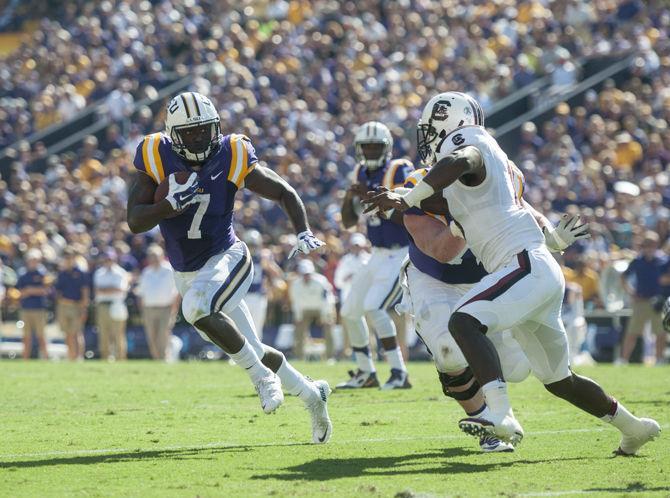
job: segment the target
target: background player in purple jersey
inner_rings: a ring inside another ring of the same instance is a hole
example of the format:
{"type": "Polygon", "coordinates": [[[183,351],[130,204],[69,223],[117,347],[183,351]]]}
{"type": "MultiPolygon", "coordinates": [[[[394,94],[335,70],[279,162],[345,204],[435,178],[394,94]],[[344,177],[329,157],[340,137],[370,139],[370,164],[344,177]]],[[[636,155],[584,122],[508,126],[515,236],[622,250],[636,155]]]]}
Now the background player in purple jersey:
{"type": "Polygon", "coordinates": [[[280,204],[298,233],[298,241],[290,256],[300,252],[306,254],[324,245],[309,229],[304,206],[294,189],[274,172],[257,164],[258,160],[249,137],[234,134],[221,135],[219,114],[209,99],[199,93],[187,92],[174,97],[168,105],[165,132],[148,135],[138,146],[134,164],[138,171],[131,183],[128,202],[128,225],[134,233],[144,232],[158,225],[165,241],[167,255],[176,272],[175,279],[182,298],[182,311],[185,319],[232,357],[236,363],[247,371],[258,392],[263,410],[270,414],[283,403],[282,386],[304,401],[312,420],[313,442],[324,443],[331,437],[332,427],[326,405],[330,390],[327,382],[307,379],[288,363],[281,352],[263,344],[258,340],[250,313],[244,299],[253,278],[253,262],[247,246],[235,236],[232,222],[235,193],[243,187],[280,204]],[[169,192],[164,200],[154,203],[156,185],[169,177],[169,192]],[[187,182],[180,185],[173,175],[178,172],[192,172],[187,182]]]}
{"type": "MultiPolygon", "coordinates": [[[[395,325],[387,310],[400,299],[401,291],[398,276],[403,259],[407,254],[408,238],[406,230],[401,224],[373,215],[365,218],[368,237],[372,246],[371,257],[353,279],[350,291],[342,304],[341,313],[342,320],[347,330],[358,368],[356,372],[351,371],[349,380],[337,385],[337,388],[366,388],[379,386],[369,346],[369,332],[365,318],[372,324],[384,350],[386,358],[391,367],[391,376],[381,389],[411,388],[401,350],[398,346],[395,325]]],[[[355,138],[355,156],[357,163],[352,184],[345,196],[342,208],[342,221],[346,229],[358,225],[361,208],[359,200],[366,192],[382,186],[391,189],[404,184],[406,179],[413,170],[413,164],[403,159],[392,160],[393,139],[389,129],[383,123],[372,121],[362,125],[357,131],[355,138]]]]}

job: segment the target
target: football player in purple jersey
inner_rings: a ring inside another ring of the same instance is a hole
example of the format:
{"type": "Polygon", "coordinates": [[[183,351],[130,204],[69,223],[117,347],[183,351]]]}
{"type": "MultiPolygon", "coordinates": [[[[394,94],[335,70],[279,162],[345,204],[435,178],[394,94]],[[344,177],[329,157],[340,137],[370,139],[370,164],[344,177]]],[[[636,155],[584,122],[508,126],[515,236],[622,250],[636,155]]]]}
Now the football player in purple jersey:
{"type": "Polygon", "coordinates": [[[282,387],[302,399],[311,416],[314,443],[324,443],[330,438],[333,428],[326,408],[330,389],[327,382],[308,379],[292,367],[282,353],[258,341],[251,315],[244,299],[253,279],[253,263],[247,245],[236,237],[233,227],[234,194],[244,187],[268,199],[278,202],[298,232],[296,245],[290,256],[300,253],[307,254],[324,245],[310,230],[304,206],[296,191],[274,171],[260,165],[250,139],[240,134],[221,135],[219,114],[210,100],[199,93],[185,92],[173,98],[168,104],[165,131],[149,135],[139,144],[134,161],[137,171],[130,185],[127,214],[129,227],[133,233],[145,232],[158,225],[165,241],[167,256],[174,269],[177,287],[183,299],[182,308],[183,317],[208,339],[215,343],[248,373],[258,393],[264,412],[271,413],[283,403],[282,387]],[[167,176],[170,188],[165,199],[154,204],[155,189],[167,176]],[[177,172],[191,173],[186,182],[180,185],[174,177],[177,172]]]}
{"type": "MultiPolygon", "coordinates": [[[[401,292],[398,276],[402,261],[407,254],[408,242],[407,230],[401,224],[374,215],[364,217],[368,236],[372,247],[371,257],[352,280],[350,291],[342,304],[341,315],[350,340],[357,366],[357,371],[350,371],[350,379],[337,385],[337,389],[369,388],[380,387],[369,346],[368,322],[372,325],[384,350],[384,354],[391,368],[391,374],[387,382],[382,386],[383,390],[410,388],[407,370],[396,336],[396,327],[388,311],[400,298],[401,292]]],[[[378,121],[370,121],[360,126],[354,138],[356,167],[352,184],[345,196],[342,207],[342,222],[346,229],[358,225],[361,210],[360,199],[367,192],[379,187],[392,188],[404,185],[406,179],[414,169],[412,163],[405,159],[392,159],[393,139],[389,128],[378,121]]]]}

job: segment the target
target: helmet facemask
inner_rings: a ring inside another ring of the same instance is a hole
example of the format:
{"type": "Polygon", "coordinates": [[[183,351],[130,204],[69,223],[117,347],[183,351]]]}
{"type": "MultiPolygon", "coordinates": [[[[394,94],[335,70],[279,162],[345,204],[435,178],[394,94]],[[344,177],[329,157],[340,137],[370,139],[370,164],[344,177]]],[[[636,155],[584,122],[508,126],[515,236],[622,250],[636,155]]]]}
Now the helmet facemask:
{"type": "Polygon", "coordinates": [[[355,143],[355,158],[358,164],[362,163],[367,168],[365,169],[373,170],[377,169],[387,162],[390,158],[391,151],[389,149],[389,144],[385,141],[372,140],[368,141],[355,143]]]}
{"type": "Polygon", "coordinates": [[[417,150],[422,162],[429,166],[435,162],[435,153],[431,144],[438,138],[438,131],[429,123],[423,123],[419,122],[417,126],[417,150]]]}
{"type": "Polygon", "coordinates": [[[172,141],[172,146],[175,153],[187,161],[198,162],[202,162],[206,161],[219,145],[220,135],[220,121],[217,119],[199,123],[173,126],[170,132],[170,137],[172,141]]]}

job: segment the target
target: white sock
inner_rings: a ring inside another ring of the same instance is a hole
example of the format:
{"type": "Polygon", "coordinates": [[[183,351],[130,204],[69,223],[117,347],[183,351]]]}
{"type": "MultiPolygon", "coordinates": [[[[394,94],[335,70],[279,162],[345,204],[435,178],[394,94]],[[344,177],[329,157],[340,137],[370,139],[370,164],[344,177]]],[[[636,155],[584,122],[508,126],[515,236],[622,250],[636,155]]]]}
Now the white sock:
{"type": "Polygon", "coordinates": [[[624,406],[614,399],[613,400],[612,412],[600,418],[602,420],[613,425],[623,433],[631,432],[636,428],[639,423],[639,419],[630,413],[624,406]]]}
{"type": "Polygon", "coordinates": [[[262,364],[254,349],[249,344],[246,340],[239,352],[230,354],[230,357],[234,360],[236,364],[245,369],[254,384],[255,384],[268,375],[272,374],[271,370],[270,370],[262,364]]]}
{"type": "Polygon", "coordinates": [[[342,319],[347,331],[358,369],[365,372],[375,372],[374,366],[369,349],[369,332],[366,321],[362,316],[354,318],[349,316],[343,316],[342,319]]]}
{"type": "Polygon", "coordinates": [[[283,386],[290,394],[297,396],[303,401],[307,402],[315,398],[313,397],[318,395],[317,390],[312,382],[311,382],[284,359],[281,365],[277,371],[277,375],[279,376],[283,386]]]}
{"type": "Polygon", "coordinates": [[[395,349],[391,350],[386,350],[385,353],[386,359],[390,365],[392,369],[397,369],[402,371],[406,371],[406,366],[402,355],[402,351],[398,345],[395,349]]]}
{"type": "Polygon", "coordinates": [[[491,381],[482,386],[482,391],[485,398],[486,404],[492,413],[497,415],[506,414],[510,409],[510,404],[507,392],[506,382],[496,379],[498,380],[491,381]]]}
{"type": "Polygon", "coordinates": [[[364,372],[371,373],[375,372],[374,366],[368,345],[361,347],[352,346],[353,351],[356,362],[359,369],[364,372]]]}

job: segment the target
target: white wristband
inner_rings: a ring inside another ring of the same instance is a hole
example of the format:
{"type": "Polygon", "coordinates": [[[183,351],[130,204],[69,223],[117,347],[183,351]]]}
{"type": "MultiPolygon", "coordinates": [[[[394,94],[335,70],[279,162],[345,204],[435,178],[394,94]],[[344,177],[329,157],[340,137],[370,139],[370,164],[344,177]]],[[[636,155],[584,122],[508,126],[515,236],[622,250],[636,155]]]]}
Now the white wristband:
{"type": "Polygon", "coordinates": [[[408,206],[419,207],[421,201],[433,195],[435,192],[434,188],[422,180],[415,185],[408,193],[403,196],[403,199],[408,206]]]}

